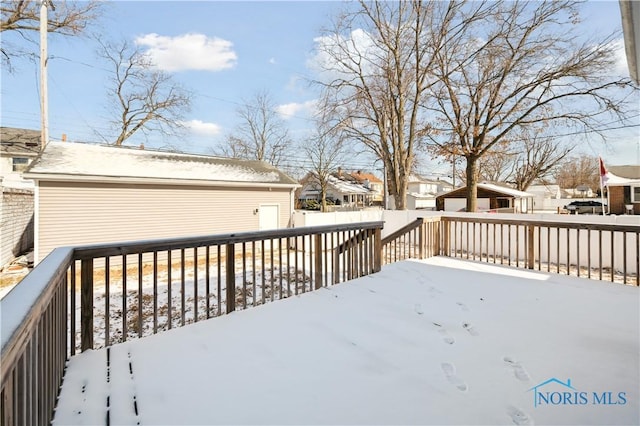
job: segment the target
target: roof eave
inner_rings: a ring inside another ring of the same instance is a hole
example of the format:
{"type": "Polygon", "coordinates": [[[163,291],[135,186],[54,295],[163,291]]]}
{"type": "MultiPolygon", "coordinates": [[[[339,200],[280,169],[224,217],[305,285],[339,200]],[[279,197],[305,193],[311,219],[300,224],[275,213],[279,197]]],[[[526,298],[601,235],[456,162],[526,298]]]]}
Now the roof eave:
{"type": "Polygon", "coordinates": [[[97,183],[143,184],[158,184],[188,186],[205,186],[228,187],[236,187],[245,188],[252,187],[293,189],[302,186],[297,183],[263,182],[248,182],[205,180],[189,179],[153,178],[143,177],[112,176],[59,174],[31,172],[24,172],[23,178],[39,181],[72,182],[97,183]]]}

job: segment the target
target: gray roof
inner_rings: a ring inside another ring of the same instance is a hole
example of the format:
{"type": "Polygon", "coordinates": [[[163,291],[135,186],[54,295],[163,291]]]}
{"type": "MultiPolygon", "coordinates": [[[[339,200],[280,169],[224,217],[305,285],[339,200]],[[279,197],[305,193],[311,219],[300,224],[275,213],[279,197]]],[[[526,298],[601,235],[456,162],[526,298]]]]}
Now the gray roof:
{"type": "Polygon", "coordinates": [[[34,156],[38,154],[40,150],[41,130],[35,130],[7,127],[0,127],[0,139],[1,153],[4,154],[34,156]]]}
{"type": "Polygon", "coordinates": [[[617,176],[629,179],[640,179],[640,165],[623,165],[621,166],[607,166],[608,171],[612,173],[617,176]]]}
{"type": "Polygon", "coordinates": [[[98,180],[111,181],[115,179],[119,181],[132,180],[193,181],[223,183],[230,185],[239,184],[244,186],[257,185],[274,185],[294,187],[299,185],[296,181],[276,168],[262,161],[243,160],[200,155],[186,154],[101,145],[64,142],[50,142],[37,159],[33,161],[24,174],[26,178],[45,180],[98,180]]]}

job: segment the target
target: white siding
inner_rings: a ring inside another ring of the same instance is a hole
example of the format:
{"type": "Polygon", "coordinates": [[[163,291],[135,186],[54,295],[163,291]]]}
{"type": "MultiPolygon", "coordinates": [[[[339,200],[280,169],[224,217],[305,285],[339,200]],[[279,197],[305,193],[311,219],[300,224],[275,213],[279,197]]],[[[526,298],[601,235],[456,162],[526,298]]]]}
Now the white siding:
{"type": "Polygon", "coordinates": [[[279,227],[289,226],[291,212],[290,189],[233,188],[190,186],[111,184],[64,182],[39,182],[38,249],[36,261],[42,260],[53,248],[61,246],[215,234],[258,230],[259,218],[256,212],[260,204],[279,204],[279,227]]]}

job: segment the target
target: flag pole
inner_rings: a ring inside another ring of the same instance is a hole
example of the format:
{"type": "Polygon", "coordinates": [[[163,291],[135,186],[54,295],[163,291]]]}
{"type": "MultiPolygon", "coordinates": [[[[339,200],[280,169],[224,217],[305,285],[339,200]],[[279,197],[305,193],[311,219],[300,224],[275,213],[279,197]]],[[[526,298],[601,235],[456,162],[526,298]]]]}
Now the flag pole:
{"type": "MultiPolygon", "coordinates": [[[[604,190],[607,171],[604,165],[603,161],[601,157],[599,157],[599,161],[600,181],[601,196],[602,210],[602,214],[604,217],[605,213],[604,190]]],[[[610,211],[610,206],[608,206],[609,203],[605,204],[609,207],[609,213],[610,211]]],[[[609,198],[608,195],[607,193],[607,198],[609,198]]]]}

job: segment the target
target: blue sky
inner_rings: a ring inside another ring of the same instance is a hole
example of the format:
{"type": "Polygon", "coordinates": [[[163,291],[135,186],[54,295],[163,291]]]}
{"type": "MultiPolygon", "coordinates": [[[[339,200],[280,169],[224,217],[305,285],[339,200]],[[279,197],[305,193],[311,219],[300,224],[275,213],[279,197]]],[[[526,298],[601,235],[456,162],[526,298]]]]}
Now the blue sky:
{"type": "MultiPolygon", "coordinates": [[[[294,138],[301,139],[312,125],[308,117],[310,105],[317,96],[315,89],[307,84],[307,79],[315,77],[309,62],[313,59],[314,38],[318,37],[322,26],[328,24],[330,17],[345,6],[341,1],[246,2],[120,1],[106,3],[103,16],[94,26],[102,39],[136,41],[146,49],[158,49],[163,56],[156,57],[159,62],[182,65],[184,69],[171,71],[175,79],[194,93],[192,109],[185,118],[191,129],[184,137],[167,141],[155,136],[133,139],[130,144],[144,142],[146,146],[159,148],[169,143],[187,152],[209,153],[237,124],[236,109],[259,91],[268,91],[285,119],[294,138]],[[185,49],[191,53],[175,60],[185,49]]],[[[89,38],[71,38],[52,35],[49,39],[49,82],[50,138],[58,141],[64,132],[69,140],[100,142],[114,133],[110,131],[106,91],[108,65],[96,56],[97,43],[89,38]]],[[[39,110],[37,61],[19,60],[14,62],[16,69],[12,74],[3,67],[1,77],[1,125],[39,129],[39,110]]],[[[593,155],[602,155],[608,164],[626,164],[640,156],[638,141],[640,129],[636,128],[608,133],[606,145],[595,139],[581,143],[581,151],[593,155]]],[[[595,31],[609,33],[620,29],[620,15],[617,1],[589,2],[584,9],[584,31],[587,36],[595,31]]],[[[365,159],[354,159],[346,168],[365,168],[370,161],[365,159]]],[[[444,170],[435,163],[426,162],[424,174],[444,170]]],[[[3,34],[4,40],[26,44],[14,35],[3,34]]],[[[622,71],[627,63],[620,63],[622,71]]],[[[37,45],[31,47],[37,53],[37,45]]]]}

